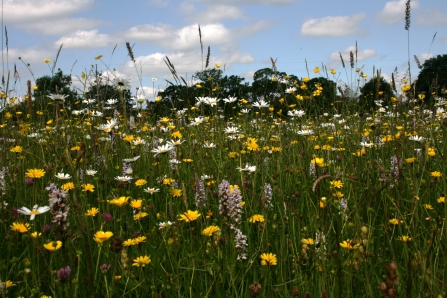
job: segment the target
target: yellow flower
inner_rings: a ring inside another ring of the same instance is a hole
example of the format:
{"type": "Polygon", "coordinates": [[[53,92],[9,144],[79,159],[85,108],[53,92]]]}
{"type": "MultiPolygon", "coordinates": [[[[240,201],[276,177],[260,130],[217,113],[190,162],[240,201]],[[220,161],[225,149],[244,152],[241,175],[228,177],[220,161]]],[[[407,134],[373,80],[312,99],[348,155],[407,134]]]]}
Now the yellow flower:
{"type": "Polygon", "coordinates": [[[348,239],[349,240],[343,241],[344,242],[340,243],[340,247],[345,248],[350,250],[358,248],[361,245],[357,243],[358,244],[353,245],[353,241],[348,239]]]}
{"type": "Polygon", "coordinates": [[[171,134],[172,139],[173,138],[180,138],[178,139],[182,138],[182,134],[178,131],[174,132],[171,134]]]}
{"type": "Polygon", "coordinates": [[[182,162],[189,163],[193,162],[193,160],[189,158],[187,158],[182,160],[184,161],[182,162]]]}
{"type": "Polygon", "coordinates": [[[399,240],[407,243],[408,242],[412,241],[412,238],[408,236],[399,236],[398,239],[399,240]]]}
{"type": "Polygon", "coordinates": [[[259,150],[259,145],[257,143],[257,139],[253,138],[251,138],[249,137],[245,143],[245,146],[246,144],[248,150],[252,151],[256,151],[259,150]]]}
{"type": "Polygon", "coordinates": [[[75,188],[75,186],[73,182],[68,182],[64,184],[61,187],[62,190],[67,191],[68,191],[75,188]]]}
{"type": "Polygon", "coordinates": [[[45,171],[41,169],[28,169],[26,173],[26,177],[31,178],[41,178],[45,175],[45,171]]]}
{"type": "Polygon", "coordinates": [[[45,63],[49,63],[51,61],[48,57],[48,59],[44,59],[43,62],[45,63]]]}
{"type": "Polygon", "coordinates": [[[80,146],[75,146],[70,149],[72,151],[79,151],[81,149],[80,146]]]}
{"type": "Polygon", "coordinates": [[[179,215],[179,220],[182,220],[186,222],[191,222],[195,220],[201,215],[198,211],[193,211],[189,210],[183,214],[179,215]]]}
{"type": "Polygon", "coordinates": [[[138,179],[135,183],[136,186],[142,186],[148,183],[147,182],[145,179],[138,179]]]}
{"type": "Polygon", "coordinates": [[[92,217],[96,216],[99,212],[99,209],[95,207],[91,207],[93,208],[88,209],[85,214],[85,216],[89,216],[92,217]]]}
{"type": "Polygon", "coordinates": [[[335,75],[336,73],[337,72],[333,69],[331,69],[331,74],[335,75]]]}
{"type": "Polygon", "coordinates": [[[439,203],[445,203],[445,198],[446,197],[443,196],[439,197],[440,198],[436,201],[439,203]]]}
{"type": "Polygon", "coordinates": [[[182,190],[180,189],[171,189],[171,194],[175,197],[180,197],[182,192],[182,190]]]}
{"type": "Polygon", "coordinates": [[[389,221],[390,224],[397,225],[399,224],[399,220],[395,218],[391,219],[389,221]]]}
{"type": "Polygon", "coordinates": [[[306,238],[308,239],[303,239],[301,240],[302,244],[310,245],[314,245],[315,244],[313,239],[311,238],[306,238]]]}
{"type": "Polygon", "coordinates": [[[148,264],[151,263],[151,260],[149,256],[141,256],[133,260],[134,264],[133,262],[132,266],[143,267],[148,264]]]}
{"type": "Polygon", "coordinates": [[[8,280],[5,282],[5,287],[7,288],[11,287],[16,285],[12,282],[13,281],[8,280]]]}
{"type": "Polygon", "coordinates": [[[220,68],[221,66],[221,64],[217,63],[215,65],[216,68],[220,68]]]}
{"type": "Polygon", "coordinates": [[[432,157],[436,155],[435,149],[433,148],[428,148],[427,153],[428,155],[432,157]]]}
{"type": "Polygon", "coordinates": [[[55,251],[62,247],[62,242],[58,240],[59,241],[51,241],[43,245],[45,249],[47,249],[49,251],[55,251]]]}
{"type": "Polygon", "coordinates": [[[356,72],[360,72],[361,68],[356,68],[356,72]]]}
{"type": "Polygon", "coordinates": [[[316,157],[315,158],[311,160],[311,164],[312,163],[318,166],[323,166],[324,164],[324,158],[320,158],[316,157]]]}
{"type": "Polygon", "coordinates": [[[319,73],[320,71],[319,67],[317,67],[314,69],[314,73],[319,73]]]}
{"type": "Polygon", "coordinates": [[[11,147],[10,152],[19,153],[23,151],[23,148],[20,146],[16,146],[12,148],[11,147]]]}
{"type": "Polygon", "coordinates": [[[104,55],[99,55],[95,57],[95,60],[98,60],[102,58],[103,56],[104,55]]]}
{"type": "Polygon", "coordinates": [[[171,185],[171,183],[175,181],[174,179],[170,178],[164,178],[163,181],[163,185],[171,185]]]}
{"type": "Polygon", "coordinates": [[[443,175],[438,171],[433,171],[435,172],[431,172],[431,176],[437,178],[441,177],[443,175]]]}
{"type": "Polygon", "coordinates": [[[81,78],[84,79],[85,79],[86,75],[83,71],[81,74],[81,78]]]}
{"type": "Polygon", "coordinates": [[[331,187],[338,188],[342,188],[343,186],[343,182],[342,184],[341,180],[337,180],[335,181],[331,181],[330,183],[331,187]]]}
{"type": "Polygon", "coordinates": [[[136,241],[133,239],[129,239],[123,242],[124,247],[125,246],[129,246],[136,245],[136,241]]]}
{"type": "Polygon", "coordinates": [[[304,83],[306,83],[310,81],[310,78],[308,77],[306,77],[302,79],[304,83]]]}
{"type": "Polygon", "coordinates": [[[260,255],[261,261],[261,265],[266,266],[272,266],[277,265],[277,259],[276,254],[268,253],[264,253],[260,255]]]}
{"type": "Polygon", "coordinates": [[[28,223],[23,223],[15,222],[10,226],[12,231],[15,231],[20,233],[24,233],[28,231],[30,226],[28,223]]]}
{"type": "Polygon", "coordinates": [[[140,212],[134,215],[134,220],[136,220],[136,221],[141,219],[147,216],[148,214],[145,212],[140,212]]]}
{"type": "Polygon", "coordinates": [[[82,191],[85,192],[94,192],[94,185],[90,184],[82,184],[81,187],[82,187],[82,191]]]}
{"type": "Polygon", "coordinates": [[[428,204],[425,204],[424,207],[428,210],[433,210],[433,209],[432,205],[428,204]]]}
{"type": "Polygon", "coordinates": [[[412,164],[411,163],[415,162],[416,158],[414,157],[410,158],[405,159],[406,163],[412,164]]]}
{"type": "Polygon", "coordinates": [[[202,231],[202,235],[208,236],[211,237],[214,233],[218,233],[220,232],[220,228],[217,226],[213,226],[215,225],[211,226],[210,226],[206,228],[202,231]]]}
{"type": "Polygon", "coordinates": [[[39,238],[42,234],[43,233],[34,232],[30,234],[32,238],[39,238]]]}
{"type": "Polygon", "coordinates": [[[265,220],[264,221],[264,216],[257,214],[253,215],[249,220],[249,222],[253,223],[258,222],[264,222],[265,220]]]}
{"type": "Polygon", "coordinates": [[[142,200],[140,199],[138,200],[133,200],[130,202],[130,206],[133,208],[137,209],[141,208],[142,204],[142,200]]]}
{"type": "Polygon", "coordinates": [[[113,234],[113,233],[109,231],[106,232],[102,231],[97,231],[94,236],[94,238],[95,242],[99,244],[102,243],[107,240],[114,235],[113,234]]]}
{"type": "Polygon", "coordinates": [[[112,204],[116,206],[121,207],[127,204],[129,199],[129,197],[125,197],[124,196],[110,200],[107,201],[109,202],[107,203],[112,204]]]}

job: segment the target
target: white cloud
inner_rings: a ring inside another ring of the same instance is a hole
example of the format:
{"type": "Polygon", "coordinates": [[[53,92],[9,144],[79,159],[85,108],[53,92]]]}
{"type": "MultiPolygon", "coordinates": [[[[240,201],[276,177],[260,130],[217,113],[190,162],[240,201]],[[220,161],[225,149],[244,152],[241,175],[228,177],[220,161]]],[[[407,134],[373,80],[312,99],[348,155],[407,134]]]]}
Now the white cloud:
{"type": "Polygon", "coordinates": [[[40,1],[32,0],[4,0],[3,5],[3,12],[4,22],[12,22],[17,23],[32,22],[55,18],[59,18],[87,9],[93,2],[93,0],[38,0],[40,1]]]}
{"type": "Polygon", "coordinates": [[[363,33],[359,26],[362,20],[366,17],[366,13],[359,13],[352,16],[338,16],[332,17],[330,16],[318,19],[311,19],[304,22],[301,29],[301,33],[306,36],[323,37],[332,37],[345,36],[363,33]]]}
{"type": "Polygon", "coordinates": [[[89,31],[79,30],[69,35],[61,37],[61,38],[53,44],[58,47],[63,43],[64,48],[70,48],[85,49],[106,47],[116,39],[107,34],[98,34],[98,30],[91,30],[89,31]]]}
{"type": "Polygon", "coordinates": [[[5,61],[6,63],[6,53],[9,58],[9,62],[14,62],[20,66],[18,59],[20,57],[23,62],[27,64],[40,63],[43,65],[45,64],[42,60],[49,59],[53,60],[53,56],[57,53],[53,51],[49,51],[47,47],[39,47],[35,46],[21,49],[17,48],[9,48],[8,52],[4,48],[5,61]]]}
{"type": "Polygon", "coordinates": [[[229,4],[256,4],[275,5],[281,5],[296,2],[296,0],[202,0],[202,2],[210,3],[229,4]]]}
{"type": "Polygon", "coordinates": [[[18,27],[26,29],[27,31],[36,32],[47,35],[62,35],[71,33],[78,30],[92,29],[104,23],[99,20],[88,19],[82,18],[57,18],[55,19],[47,19],[39,21],[32,23],[18,23],[17,25],[18,27]]]}
{"type": "Polygon", "coordinates": [[[176,33],[175,32],[175,28],[173,26],[165,24],[154,25],[150,24],[144,24],[146,25],[141,25],[130,28],[124,35],[130,40],[142,41],[147,42],[157,42],[172,38],[172,34],[176,33]]]}
{"type": "Polygon", "coordinates": [[[417,56],[419,60],[421,65],[424,64],[425,61],[430,59],[434,57],[434,55],[430,53],[423,53],[417,56]]]}
{"type": "MultiPolygon", "coordinates": [[[[406,4],[407,0],[399,0],[397,1],[390,1],[386,2],[384,7],[376,16],[381,24],[389,25],[405,21],[405,14],[406,4]]],[[[412,10],[419,7],[419,1],[415,0],[410,2],[412,10]]]]}
{"type": "MultiPolygon", "coordinates": [[[[347,68],[349,66],[350,62],[350,52],[352,51],[354,55],[354,59],[355,61],[355,56],[356,46],[354,45],[348,47],[340,52],[332,52],[329,57],[331,64],[330,66],[333,66],[333,64],[337,65],[341,64],[340,53],[341,53],[344,62],[347,68]]],[[[361,61],[373,57],[377,55],[377,51],[374,49],[366,49],[364,50],[359,50],[357,53],[357,61],[361,61]]]]}
{"type": "Polygon", "coordinates": [[[243,37],[247,36],[251,36],[258,32],[268,30],[272,25],[272,23],[262,20],[254,24],[248,25],[243,27],[235,28],[237,29],[232,29],[232,35],[234,34],[235,36],[240,38],[243,37]]]}
{"type": "Polygon", "coordinates": [[[431,8],[424,10],[424,11],[417,19],[416,23],[419,25],[426,25],[435,27],[439,27],[447,24],[447,13],[445,13],[433,8],[431,8]]]}
{"type": "Polygon", "coordinates": [[[200,24],[215,23],[226,19],[230,19],[234,20],[239,19],[244,16],[242,10],[234,6],[226,5],[214,5],[207,8],[207,10],[195,13],[190,9],[189,14],[186,18],[188,22],[198,23],[200,24]]]}

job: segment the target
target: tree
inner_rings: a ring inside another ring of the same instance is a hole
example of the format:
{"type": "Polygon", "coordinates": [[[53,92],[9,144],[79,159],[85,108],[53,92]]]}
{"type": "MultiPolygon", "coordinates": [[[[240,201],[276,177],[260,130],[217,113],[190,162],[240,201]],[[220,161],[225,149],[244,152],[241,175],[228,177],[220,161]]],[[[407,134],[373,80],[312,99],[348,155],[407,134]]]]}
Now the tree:
{"type": "Polygon", "coordinates": [[[37,89],[33,93],[34,99],[41,99],[45,101],[45,98],[51,94],[55,94],[66,95],[65,102],[72,103],[78,99],[78,95],[77,92],[71,89],[72,80],[70,75],[64,75],[60,69],[52,76],[44,76],[36,79],[36,83],[37,89]]]}
{"type": "Polygon", "coordinates": [[[428,101],[433,95],[440,96],[444,96],[447,89],[447,54],[439,55],[425,61],[422,66],[416,82],[416,94],[425,93],[428,101]]]}
{"type": "Polygon", "coordinates": [[[373,108],[378,107],[373,101],[380,100],[384,100],[385,103],[389,101],[395,94],[394,94],[391,86],[384,78],[380,76],[381,77],[374,77],[369,80],[364,86],[360,88],[359,104],[360,108],[364,110],[364,111],[368,111],[373,108]]]}

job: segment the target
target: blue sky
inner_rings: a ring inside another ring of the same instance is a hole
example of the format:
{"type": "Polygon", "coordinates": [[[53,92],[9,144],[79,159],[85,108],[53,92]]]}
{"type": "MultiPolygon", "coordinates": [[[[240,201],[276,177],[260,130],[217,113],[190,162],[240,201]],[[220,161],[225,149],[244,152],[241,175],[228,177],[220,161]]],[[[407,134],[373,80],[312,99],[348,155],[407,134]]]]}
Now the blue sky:
{"type": "MultiPolygon", "coordinates": [[[[192,74],[202,69],[202,62],[198,32],[198,23],[201,28],[205,60],[207,47],[211,47],[210,65],[218,63],[225,67],[225,74],[242,76],[251,81],[254,71],[271,66],[270,57],[277,59],[277,69],[301,77],[307,77],[305,58],[307,61],[311,77],[315,76],[313,68],[324,65],[329,69],[333,67],[340,75],[339,80],[347,81],[338,53],[342,55],[349,66],[349,53],[358,43],[358,58],[357,67],[363,67],[362,71],[371,77],[373,68],[381,69],[384,77],[389,79],[396,66],[401,79],[407,69],[408,53],[407,32],[404,28],[405,0],[382,1],[322,0],[127,0],[3,0],[3,24],[8,30],[8,56],[3,35],[3,68],[13,70],[15,62],[22,82],[17,84],[17,95],[23,95],[25,82],[41,76],[51,74],[48,65],[42,61],[48,58],[53,61],[61,43],[63,47],[57,65],[66,74],[72,74],[75,87],[84,88],[77,80],[83,71],[88,73],[93,64],[99,71],[116,70],[113,75],[130,78],[133,86],[139,86],[137,72],[141,72],[144,88],[149,98],[154,94],[152,87],[163,89],[167,87],[165,79],[173,80],[163,58],[167,55],[180,75],[190,79],[192,74]],[[127,56],[126,42],[132,44],[137,66],[137,71],[127,56]],[[30,65],[34,78],[18,58],[30,65]],[[93,59],[99,55],[104,55],[101,60],[93,59]],[[157,79],[153,86],[152,77],[157,79]]],[[[428,57],[446,54],[447,44],[447,0],[411,0],[410,48],[412,79],[417,76],[418,70],[413,58],[415,54],[422,62],[428,57]]]]}

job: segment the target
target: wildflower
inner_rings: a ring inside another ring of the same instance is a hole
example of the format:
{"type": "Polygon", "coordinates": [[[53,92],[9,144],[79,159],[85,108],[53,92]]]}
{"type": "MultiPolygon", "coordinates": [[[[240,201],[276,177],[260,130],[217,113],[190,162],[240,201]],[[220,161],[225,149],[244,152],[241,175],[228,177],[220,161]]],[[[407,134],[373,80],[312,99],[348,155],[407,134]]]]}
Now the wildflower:
{"type": "Polygon", "coordinates": [[[139,200],[132,200],[130,204],[131,207],[135,209],[137,209],[141,208],[142,204],[142,200],[141,199],[139,200]]]}
{"type": "Polygon", "coordinates": [[[435,149],[433,148],[428,148],[427,150],[427,154],[432,157],[436,155],[435,149]]]}
{"type": "Polygon", "coordinates": [[[444,205],[445,201],[445,197],[443,196],[442,196],[438,198],[437,202],[439,203],[443,203],[444,205]]]}
{"type": "Polygon", "coordinates": [[[256,171],[256,166],[251,166],[247,163],[245,166],[245,168],[244,168],[239,167],[235,168],[242,172],[248,172],[252,173],[256,171]]]}
{"type": "Polygon", "coordinates": [[[41,178],[45,175],[45,171],[41,169],[28,169],[26,173],[26,177],[29,178],[41,178]]]}
{"type": "Polygon", "coordinates": [[[70,182],[63,184],[61,187],[62,190],[67,191],[68,191],[75,188],[75,186],[73,182],[70,182]]]}
{"type": "Polygon", "coordinates": [[[46,206],[40,207],[39,208],[37,204],[33,206],[33,210],[28,209],[27,207],[23,207],[17,210],[17,212],[18,212],[25,215],[30,215],[30,220],[34,220],[34,219],[36,215],[44,213],[50,210],[50,207],[46,206]]]}
{"type": "Polygon", "coordinates": [[[160,191],[160,189],[156,188],[158,189],[152,188],[147,188],[143,190],[143,191],[152,195],[153,194],[160,191]]]}
{"type": "Polygon", "coordinates": [[[191,222],[197,219],[201,215],[198,211],[194,211],[188,210],[188,211],[180,215],[179,216],[179,220],[182,220],[186,222],[191,222]]]}
{"type": "Polygon", "coordinates": [[[319,166],[323,166],[324,164],[324,158],[320,158],[316,157],[315,158],[311,160],[311,163],[316,165],[319,166]]]}
{"type": "Polygon", "coordinates": [[[49,63],[51,61],[48,57],[47,59],[44,59],[43,62],[45,63],[49,63]]]}
{"type": "Polygon", "coordinates": [[[213,226],[215,225],[211,226],[210,226],[206,228],[202,231],[202,235],[209,236],[210,238],[213,234],[218,233],[220,232],[220,228],[217,226],[213,226]]]}
{"type": "Polygon", "coordinates": [[[261,265],[266,266],[272,266],[277,265],[277,259],[276,254],[268,253],[264,253],[260,255],[261,259],[261,265]]]}
{"type": "Polygon", "coordinates": [[[132,266],[143,267],[151,262],[151,260],[149,256],[141,256],[133,260],[134,264],[133,262],[132,266]]]}
{"type": "Polygon", "coordinates": [[[259,150],[259,145],[257,144],[257,140],[254,138],[248,138],[246,142],[245,141],[245,145],[246,145],[248,150],[252,151],[256,151],[259,150]]]}
{"type": "Polygon", "coordinates": [[[108,203],[114,205],[119,206],[117,207],[121,207],[127,204],[129,199],[129,197],[125,197],[124,196],[110,200],[108,200],[108,203]]]}
{"type": "MultiPolygon", "coordinates": [[[[7,288],[17,285],[12,282],[13,281],[8,280],[5,282],[5,287],[7,288]]],[[[0,284],[0,288],[1,290],[1,286],[0,284]]]]}
{"type": "Polygon", "coordinates": [[[107,240],[114,235],[113,234],[113,233],[109,231],[106,232],[102,231],[97,231],[94,236],[94,238],[95,242],[99,244],[102,243],[107,240]]]}
{"type": "Polygon", "coordinates": [[[145,179],[138,179],[135,183],[136,186],[142,186],[148,183],[147,182],[145,179]]]}
{"type": "Polygon", "coordinates": [[[395,218],[391,219],[389,221],[390,224],[397,225],[399,224],[399,220],[395,218]]]}
{"type": "Polygon", "coordinates": [[[125,175],[123,176],[117,176],[116,175],[115,180],[121,181],[119,182],[128,182],[133,179],[131,176],[125,175]]]}
{"type": "Polygon", "coordinates": [[[63,180],[67,180],[71,178],[71,176],[69,174],[59,173],[58,174],[54,176],[57,178],[63,180]]]}
{"type": "Polygon", "coordinates": [[[30,235],[31,237],[37,239],[35,238],[39,238],[42,234],[43,233],[34,232],[32,233],[30,233],[30,235]]]}
{"type": "Polygon", "coordinates": [[[408,236],[400,236],[399,235],[398,240],[402,241],[406,243],[412,241],[412,238],[408,236]]]}
{"type": "Polygon", "coordinates": [[[342,188],[343,186],[343,182],[342,184],[341,180],[337,180],[335,181],[331,181],[330,183],[331,187],[338,188],[342,188]]]}
{"type": "Polygon", "coordinates": [[[249,220],[249,222],[253,223],[260,222],[264,222],[264,216],[257,214],[253,215],[249,220]]]}
{"type": "Polygon", "coordinates": [[[336,73],[337,72],[333,69],[330,70],[331,74],[335,75],[336,73]]]}
{"type": "Polygon", "coordinates": [[[140,212],[134,215],[134,220],[136,220],[136,221],[141,219],[147,216],[149,214],[146,212],[140,212]]]}
{"type": "Polygon", "coordinates": [[[52,251],[52,252],[57,250],[62,247],[62,242],[58,240],[59,241],[51,241],[43,245],[45,249],[49,250],[47,251],[52,251]]]}
{"type": "Polygon", "coordinates": [[[85,216],[93,217],[97,215],[99,213],[99,209],[95,207],[91,207],[93,208],[88,209],[85,214],[85,216]]]}
{"type": "Polygon", "coordinates": [[[313,239],[312,238],[308,238],[306,239],[302,239],[301,242],[303,244],[310,245],[314,245],[315,243],[313,239]]]}
{"type": "Polygon", "coordinates": [[[82,191],[85,192],[94,192],[94,185],[90,184],[82,184],[81,187],[82,187],[82,191]]]}
{"type": "Polygon", "coordinates": [[[433,171],[435,172],[431,172],[431,176],[437,178],[441,177],[443,175],[438,171],[433,171]]]}
{"type": "Polygon", "coordinates": [[[409,163],[410,164],[416,161],[416,158],[414,157],[410,158],[405,159],[406,163],[409,163]]]}
{"type": "Polygon", "coordinates": [[[177,138],[180,139],[182,138],[182,134],[178,131],[174,132],[171,134],[172,139],[173,138],[177,138]]]}
{"type": "Polygon", "coordinates": [[[162,183],[164,184],[162,185],[171,185],[171,182],[172,184],[175,180],[171,178],[164,178],[162,183]]]}
{"type": "Polygon", "coordinates": [[[16,153],[19,153],[23,151],[23,148],[20,146],[16,146],[12,148],[11,147],[10,152],[16,153]]]}
{"type": "Polygon", "coordinates": [[[55,101],[64,101],[65,99],[68,95],[55,94],[51,94],[48,96],[46,96],[55,101]]]}
{"type": "Polygon", "coordinates": [[[15,231],[20,233],[24,233],[28,231],[30,226],[28,223],[23,223],[15,222],[10,226],[12,231],[15,231]]]}
{"type": "Polygon", "coordinates": [[[136,245],[136,243],[134,239],[129,239],[123,242],[124,247],[125,246],[129,246],[136,245]]]}
{"type": "Polygon", "coordinates": [[[150,151],[156,154],[153,155],[156,156],[161,153],[165,153],[170,151],[174,149],[174,147],[169,145],[161,145],[163,146],[158,146],[158,147],[153,149],[153,150],[150,151]]]}
{"type": "Polygon", "coordinates": [[[347,239],[349,240],[343,241],[344,242],[340,243],[340,247],[345,248],[349,250],[356,249],[361,245],[359,244],[354,244],[354,241],[347,239]]]}
{"type": "Polygon", "coordinates": [[[428,210],[432,210],[435,209],[431,206],[433,205],[428,204],[424,204],[424,207],[428,210]]]}
{"type": "Polygon", "coordinates": [[[71,272],[71,270],[69,266],[67,266],[67,267],[59,269],[57,272],[57,279],[62,282],[66,281],[69,277],[71,272]]]}
{"type": "Polygon", "coordinates": [[[171,194],[175,197],[180,197],[182,192],[182,190],[180,189],[171,189],[171,194]]]}

